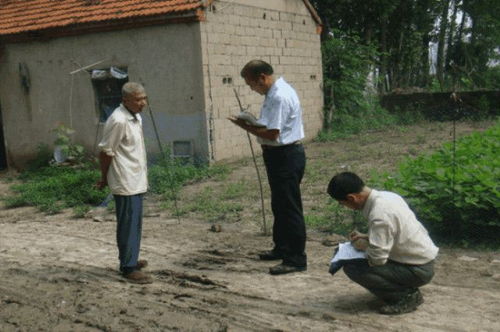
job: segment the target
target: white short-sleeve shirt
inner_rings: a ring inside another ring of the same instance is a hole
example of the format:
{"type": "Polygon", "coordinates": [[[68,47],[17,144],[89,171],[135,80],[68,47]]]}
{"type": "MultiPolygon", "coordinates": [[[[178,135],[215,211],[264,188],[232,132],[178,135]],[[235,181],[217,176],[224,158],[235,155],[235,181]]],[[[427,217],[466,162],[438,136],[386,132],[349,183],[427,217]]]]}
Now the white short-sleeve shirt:
{"type": "Polygon", "coordinates": [[[99,144],[99,149],[109,156],[113,157],[107,176],[108,185],[113,194],[126,196],[139,194],[146,192],[148,187],[147,174],[147,163],[145,146],[142,125],[142,119],[139,113],[134,116],[121,104],[111,115],[105,123],[102,140],[99,144]]]}
{"type": "Polygon", "coordinates": [[[295,90],[281,77],[276,80],[267,93],[260,113],[259,123],[267,127],[267,129],[277,129],[280,133],[276,141],[269,140],[258,137],[258,143],[265,145],[271,145],[275,146],[291,144],[304,138],[304,132],[302,118],[302,111],[299,99],[295,90]]]}

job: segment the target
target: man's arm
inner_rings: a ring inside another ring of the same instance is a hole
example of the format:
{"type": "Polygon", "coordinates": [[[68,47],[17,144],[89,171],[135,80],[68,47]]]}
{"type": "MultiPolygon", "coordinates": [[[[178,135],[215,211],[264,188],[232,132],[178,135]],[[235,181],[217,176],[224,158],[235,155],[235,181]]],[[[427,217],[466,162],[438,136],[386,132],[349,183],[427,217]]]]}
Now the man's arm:
{"type": "Polygon", "coordinates": [[[258,127],[250,125],[247,124],[244,120],[236,118],[237,117],[229,117],[228,119],[235,124],[250,133],[256,136],[273,141],[277,140],[279,136],[279,130],[277,129],[268,129],[264,127],[258,127]]]}
{"type": "Polygon", "coordinates": [[[383,265],[387,262],[389,255],[394,243],[394,231],[389,217],[385,216],[383,216],[371,220],[368,233],[369,239],[369,245],[366,251],[370,265],[374,266],[383,265]]]}
{"type": "Polygon", "coordinates": [[[112,161],[112,157],[101,151],[99,155],[99,159],[101,174],[101,178],[99,182],[98,180],[97,186],[100,190],[104,188],[108,185],[107,180],[107,174],[112,161]]]}

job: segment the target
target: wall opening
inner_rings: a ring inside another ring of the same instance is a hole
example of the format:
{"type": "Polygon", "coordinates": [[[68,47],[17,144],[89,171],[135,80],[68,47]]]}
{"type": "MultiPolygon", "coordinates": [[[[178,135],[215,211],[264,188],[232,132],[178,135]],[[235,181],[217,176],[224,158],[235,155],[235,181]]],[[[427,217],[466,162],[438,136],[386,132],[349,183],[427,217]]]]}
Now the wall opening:
{"type": "Polygon", "coordinates": [[[177,158],[188,161],[188,160],[192,160],[193,156],[193,145],[191,141],[173,141],[172,150],[172,157],[177,158]]]}
{"type": "Polygon", "coordinates": [[[110,67],[109,69],[91,70],[91,78],[94,89],[96,104],[97,109],[99,113],[99,120],[101,123],[105,122],[111,114],[120,104],[122,99],[121,90],[124,84],[128,82],[128,77],[127,68],[110,67]]]}
{"type": "Polygon", "coordinates": [[[8,169],[7,168],[7,158],[4,140],[3,127],[2,113],[1,104],[0,105],[0,170],[8,169]]]}

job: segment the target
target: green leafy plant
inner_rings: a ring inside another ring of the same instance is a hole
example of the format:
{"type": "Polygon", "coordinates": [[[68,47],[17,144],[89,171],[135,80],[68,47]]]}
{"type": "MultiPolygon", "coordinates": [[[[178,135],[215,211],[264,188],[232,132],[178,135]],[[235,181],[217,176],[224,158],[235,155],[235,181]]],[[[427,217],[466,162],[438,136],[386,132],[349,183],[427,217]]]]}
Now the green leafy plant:
{"type": "Polygon", "coordinates": [[[384,175],[379,175],[375,182],[383,183],[384,188],[398,192],[407,198],[419,217],[436,237],[443,241],[479,243],[483,242],[500,243],[498,236],[500,229],[500,159],[497,154],[500,149],[500,125],[498,121],[495,126],[482,133],[475,133],[458,140],[455,145],[451,142],[443,145],[441,149],[431,154],[423,155],[405,161],[400,165],[398,173],[394,176],[384,175]]]}
{"type": "Polygon", "coordinates": [[[69,161],[78,163],[84,161],[85,157],[85,151],[83,146],[73,143],[71,139],[71,135],[75,132],[72,128],[67,127],[63,124],[59,124],[57,127],[52,130],[55,133],[56,137],[54,141],[54,145],[59,148],[62,154],[67,157],[69,161]]]}

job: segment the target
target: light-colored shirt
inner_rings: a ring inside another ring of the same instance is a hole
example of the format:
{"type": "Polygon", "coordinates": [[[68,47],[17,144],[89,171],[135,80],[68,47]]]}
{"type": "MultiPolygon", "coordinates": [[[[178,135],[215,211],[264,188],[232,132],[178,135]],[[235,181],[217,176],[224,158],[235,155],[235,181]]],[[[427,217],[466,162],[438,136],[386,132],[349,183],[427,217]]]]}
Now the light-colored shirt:
{"type": "Polygon", "coordinates": [[[134,116],[121,104],[111,115],[106,122],[103,131],[103,137],[99,145],[99,149],[107,155],[112,157],[112,161],[107,176],[108,185],[113,194],[127,196],[134,195],[146,192],[148,187],[147,174],[147,166],[146,153],[142,125],[142,119],[139,113],[134,116]]]}
{"type": "Polygon", "coordinates": [[[258,141],[260,144],[277,146],[291,144],[304,138],[304,132],[302,120],[302,111],[299,99],[295,90],[281,77],[276,80],[267,93],[261,109],[260,116],[258,122],[266,127],[270,130],[275,129],[279,130],[279,138],[275,141],[269,140],[258,137],[258,141]]]}
{"type": "Polygon", "coordinates": [[[420,265],[428,263],[436,257],[439,249],[434,244],[425,228],[417,219],[414,213],[409,207],[402,197],[394,193],[386,191],[379,191],[372,189],[364,206],[362,212],[369,222],[369,245],[366,252],[370,263],[373,265],[384,265],[388,259],[401,263],[413,265],[420,265]]]}

